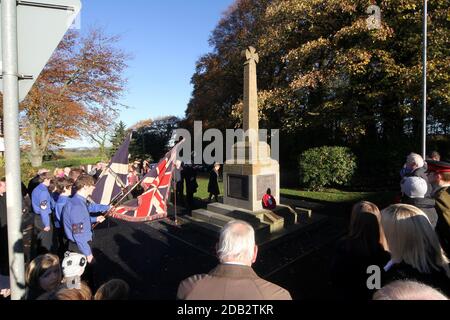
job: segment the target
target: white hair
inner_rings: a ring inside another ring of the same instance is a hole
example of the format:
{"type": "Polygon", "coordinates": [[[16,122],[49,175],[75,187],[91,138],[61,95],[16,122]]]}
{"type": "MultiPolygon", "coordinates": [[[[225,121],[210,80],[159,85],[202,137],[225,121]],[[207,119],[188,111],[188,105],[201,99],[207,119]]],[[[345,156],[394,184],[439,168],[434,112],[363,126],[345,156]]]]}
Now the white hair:
{"type": "Polygon", "coordinates": [[[232,221],[225,225],[221,232],[217,251],[219,259],[221,263],[228,262],[234,262],[251,263],[254,254],[255,242],[255,233],[253,227],[245,221],[232,221]]]}
{"type": "Polygon", "coordinates": [[[380,290],[375,293],[373,299],[376,300],[448,300],[448,298],[439,291],[422,283],[411,281],[395,281],[384,287],[380,290]]]}
{"type": "Polygon", "coordinates": [[[411,153],[407,158],[407,164],[414,166],[414,165],[418,167],[419,168],[423,167],[425,165],[424,160],[420,155],[415,153],[411,153]]]}

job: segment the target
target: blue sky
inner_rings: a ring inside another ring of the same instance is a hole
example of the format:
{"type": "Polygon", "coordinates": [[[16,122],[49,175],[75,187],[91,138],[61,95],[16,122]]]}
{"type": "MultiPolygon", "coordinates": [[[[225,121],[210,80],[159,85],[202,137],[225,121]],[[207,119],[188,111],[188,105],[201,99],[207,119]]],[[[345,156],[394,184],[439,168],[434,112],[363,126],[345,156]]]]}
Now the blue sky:
{"type": "MultiPolygon", "coordinates": [[[[120,102],[132,108],[121,112],[120,118],[126,125],[130,126],[141,120],[168,115],[173,115],[183,117],[192,92],[190,80],[195,70],[195,62],[203,55],[212,50],[207,41],[224,12],[235,0],[130,0],[126,1],[108,0],[82,0],[83,4],[80,21],[81,31],[85,32],[91,27],[103,27],[108,34],[118,34],[122,37],[119,46],[134,56],[125,75],[129,79],[128,90],[120,102]]],[[[90,142],[72,141],[70,147],[86,146],[90,142]]]]}

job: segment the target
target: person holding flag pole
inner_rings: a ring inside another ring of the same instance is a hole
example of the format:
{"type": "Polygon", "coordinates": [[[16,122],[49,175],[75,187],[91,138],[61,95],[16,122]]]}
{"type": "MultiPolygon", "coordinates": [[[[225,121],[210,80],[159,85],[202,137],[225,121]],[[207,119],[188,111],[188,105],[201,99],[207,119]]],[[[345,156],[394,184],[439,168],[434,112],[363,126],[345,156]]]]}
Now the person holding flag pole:
{"type": "MultiPolygon", "coordinates": [[[[144,193],[136,199],[129,201],[124,204],[114,206],[104,217],[110,217],[131,222],[146,222],[166,218],[168,214],[168,208],[167,204],[172,182],[173,173],[176,165],[176,158],[178,147],[184,142],[184,138],[173,148],[166,155],[140,182],[133,187],[140,185],[144,188],[144,193]]],[[[123,196],[120,199],[117,203],[120,204],[134,188],[132,188],[123,196]]]]}

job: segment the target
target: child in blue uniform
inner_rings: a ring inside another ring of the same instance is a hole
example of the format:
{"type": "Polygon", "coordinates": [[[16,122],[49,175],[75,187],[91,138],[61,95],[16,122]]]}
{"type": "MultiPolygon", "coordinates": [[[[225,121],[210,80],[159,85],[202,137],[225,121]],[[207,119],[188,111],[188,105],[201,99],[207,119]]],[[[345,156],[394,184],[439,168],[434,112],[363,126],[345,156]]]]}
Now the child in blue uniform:
{"type": "Polygon", "coordinates": [[[54,221],[55,223],[56,235],[59,247],[58,255],[62,258],[67,248],[67,243],[62,222],[62,212],[64,207],[68,201],[72,193],[72,189],[74,184],[73,180],[67,177],[62,178],[58,178],[56,181],[56,190],[59,195],[58,199],[55,206],[55,217],[54,221]]]}
{"type": "Polygon", "coordinates": [[[87,199],[92,193],[95,188],[95,183],[93,178],[88,175],[81,175],[75,183],[75,188],[78,192],[72,198],[68,200],[62,211],[62,220],[65,234],[69,241],[69,251],[73,252],[80,253],[86,256],[89,263],[92,263],[94,257],[93,256],[91,248],[92,236],[92,229],[91,225],[97,223],[102,223],[106,220],[103,216],[95,217],[90,217],[90,212],[105,212],[109,210],[110,206],[97,205],[93,204],[88,204],[87,199]]]}
{"type": "Polygon", "coordinates": [[[84,276],[85,281],[91,286],[94,286],[93,275],[93,269],[94,257],[92,251],[91,244],[93,239],[92,224],[97,223],[103,223],[105,220],[105,216],[91,217],[89,213],[107,212],[111,206],[107,206],[92,204],[88,205],[88,200],[95,188],[95,181],[93,177],[88,175],[81,175],[75,183],[76,194],[68,200],[62,211],[62,223],[66,237],[69,241],[68,250],[71,252],[78,253],[86,256],[88,263],[84,276]]]}
{"type": "Polygon", "coordinates": [[[55,252],[55,247],[53,239],[53,232],[52,213],[55,203],[49,192],[48,188],[51,182],[51,177],[47,172],[39,176],[40,184],[32,191],[32,207],[35,214],[34,221],[34,232],[36,236],[37,254],[43,254],[51,252],[55,252]]]}

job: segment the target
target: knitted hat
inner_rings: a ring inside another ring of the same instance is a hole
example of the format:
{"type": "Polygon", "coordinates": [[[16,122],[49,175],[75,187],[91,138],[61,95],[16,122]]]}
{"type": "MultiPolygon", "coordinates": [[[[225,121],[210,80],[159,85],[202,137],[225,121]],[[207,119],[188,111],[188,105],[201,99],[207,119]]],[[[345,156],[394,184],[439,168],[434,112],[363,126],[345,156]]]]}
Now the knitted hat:
{"type": "Polygon", "coordinates": [[[415,177],[410,177],[404,178],[401,185],[402,193],[406,196],[410,198],[424,198],[426,193],[427,193],[428,188],[427,183],[423,178],[417,177],[413,176],[415,177]]]}

